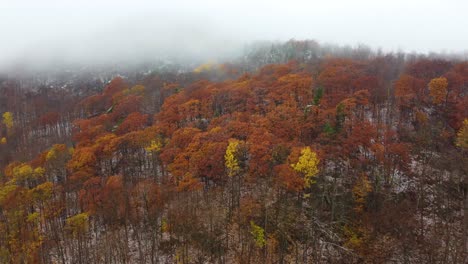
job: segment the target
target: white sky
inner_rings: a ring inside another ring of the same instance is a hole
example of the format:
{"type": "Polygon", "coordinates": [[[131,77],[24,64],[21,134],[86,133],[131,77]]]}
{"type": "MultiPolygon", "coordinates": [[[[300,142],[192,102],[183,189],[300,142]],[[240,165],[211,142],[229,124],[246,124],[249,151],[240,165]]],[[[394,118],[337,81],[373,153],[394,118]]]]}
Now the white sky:
{"type": "Polygon", "coordinates": [[[314,39],[320,43],[330,43],[342,45],[364,44],[389,51],[401,49],[410,52],[466,52],[468,48],[468,0],[293,0],[239,0],[233,1],[211,0],[168,0],[164,1],[136,0],[0,0],[0,64],[27,58],[46,59],[79,60],[83,61],[104,60],[118,56],[139,58],[158,53],[184,52],[209,56],[227,52],[242,43],[258,40],[314,39]]]}

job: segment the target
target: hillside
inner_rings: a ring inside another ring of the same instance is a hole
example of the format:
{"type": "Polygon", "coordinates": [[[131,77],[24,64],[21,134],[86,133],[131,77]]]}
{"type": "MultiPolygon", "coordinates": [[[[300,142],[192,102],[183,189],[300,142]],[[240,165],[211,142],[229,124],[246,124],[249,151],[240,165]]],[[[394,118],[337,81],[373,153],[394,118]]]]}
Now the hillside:
{"type": "Polygon", "coordinates": [[[110,81],[87,76],[59,88],[41,86],[5,78],[0,85],[0,112],[3,118],[0,130],[0,263],[467,263],[468,236],[468,62],[459,60],[397,54],[375,54],[365,50],[329,52],[310,42],[291,42],[265,50],[258,50],[240,60],[224,64],[208,63],[190,71],[169,70],[114,78],[110,81]]]}

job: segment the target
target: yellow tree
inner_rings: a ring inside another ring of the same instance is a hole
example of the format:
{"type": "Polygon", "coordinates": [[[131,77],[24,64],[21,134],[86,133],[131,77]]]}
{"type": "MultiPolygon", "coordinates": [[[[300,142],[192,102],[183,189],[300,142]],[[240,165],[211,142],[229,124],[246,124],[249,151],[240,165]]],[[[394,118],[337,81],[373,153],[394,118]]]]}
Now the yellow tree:
{"type": "Polygon", "coordinates": [[[11,112],[7,112],[3,113],[3,123],[7,128],[7,132],[10,133],[13,127],[14,122],[13,115],[11,112]]]}
{"type": "Polygon", "coordinates": [[[251,227],[251,233],[254,239],[256,246],[260,247],[258,248],[262,248],[264,247],[266,243],[265,236],[265,231],[262,227],[255,224],[254,221],[250,221],[251,227]]]}
{"type": "Polygon", "coordinates": [[[147,146],[145,148],[146,151],[151,153],[156,152],[158,152],[162,150],[163,144],[161,140],[157,139],[155,140],[151,140],[150,144],[147,146]]]}
{"type": "Polygon", "coordinates": [[[311,150],[310,147],[305,147],[307,148],[302,149],[301,154],[297,163],[291,165],[294,170],[295,171],[304,175],[304,183],[306,188],[310,187],[311,185],[315,183],[315,180],[313,180],[313,177],[319,172],[318,167],[318,165],[320,161],[316,153],[311,150]]]}
{"type": "Polygon", "coordinates": [[[66,223],[65,227],[66,229],[74,240],[74,243],[76,240],[77,247],[76,258],[78,259],[77,263],[85,263],[81,260],[86,257],[84,256],[86,245],[85,241],[86,239],[86,233],[89,227],[89,216],[87,212],[81,213],[70,217],[66,219],[66,223]]]}
{"type": "Polygon", "coordinates": [[[433,103],[438,104],[442,103],[445,98],[447,94],[447,90],[448,82],[446,78],[442,77],[438,78],[436,78],[432,79],[429,83],[430,96],[432,97],[433,101],[433,103]]]}
{"type": "Polygon", "coordinates": [[[241,167],[239,160],[239,154],[242,146],[243,146],[244,142],[236,139],[230,139],[224,156],[225,160],[225,166],[227,170],[228,175],[230,178],[229,183],[230,181],[230,192],[231,196],[230,199],[229,214],[231,214],[232,207],[240,205],[241,189],[242,184],[240,175],[241,167]]]}
{"type": "Polygon", "coordinates": [[[468,149],[468,118],[465,118],[462,126],[460,129],[457,134],[456,143],[457,146],[462,148],[464,149],[468,149]]]}
{"type": "Polygon", "coordinates": [[[237,174],[240,170],[239,162],[237,156],[240,141],[233,139],[231,139],[226,150],[225,157],[225,165],[228,171],[228,175],[231,177],[237,174]]]}

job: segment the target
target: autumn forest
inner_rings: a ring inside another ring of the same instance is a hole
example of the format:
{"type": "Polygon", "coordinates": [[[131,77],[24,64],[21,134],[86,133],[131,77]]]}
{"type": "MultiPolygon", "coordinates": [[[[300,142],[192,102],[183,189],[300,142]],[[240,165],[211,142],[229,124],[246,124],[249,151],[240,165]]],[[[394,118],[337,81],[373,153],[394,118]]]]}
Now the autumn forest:
{"type": "Polygon", "coordinates": [[[259,45],[237,59],[154,69],[150,72],[137,70],[52,78],[0,76],[0,263],[380,263],[468,263],[468,61],[450,57],[378,52],[362,48],[351,49],[322,46],[313,41],[293,41],[259,45]]]}

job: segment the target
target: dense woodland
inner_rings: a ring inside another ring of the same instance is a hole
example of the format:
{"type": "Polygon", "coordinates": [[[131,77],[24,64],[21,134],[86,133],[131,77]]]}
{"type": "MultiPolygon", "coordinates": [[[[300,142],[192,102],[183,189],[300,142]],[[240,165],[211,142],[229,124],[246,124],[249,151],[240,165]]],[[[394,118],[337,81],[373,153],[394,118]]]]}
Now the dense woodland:
{"type": "Polygon", "coordinates": [[[0,82],[0,263],[386,263],[467,263],[468,257],[468,62],[452,58],[376,53],[364,48],[350,49],[322,47],[312,41],[291,41],[281,44],[269,44],[253,48],[240,58],[223,64],[204,64],[191,70],[162,70],[125,77],[114,76],[111,80],[87,77],[60,88],[5,76],[0,82]]]}

